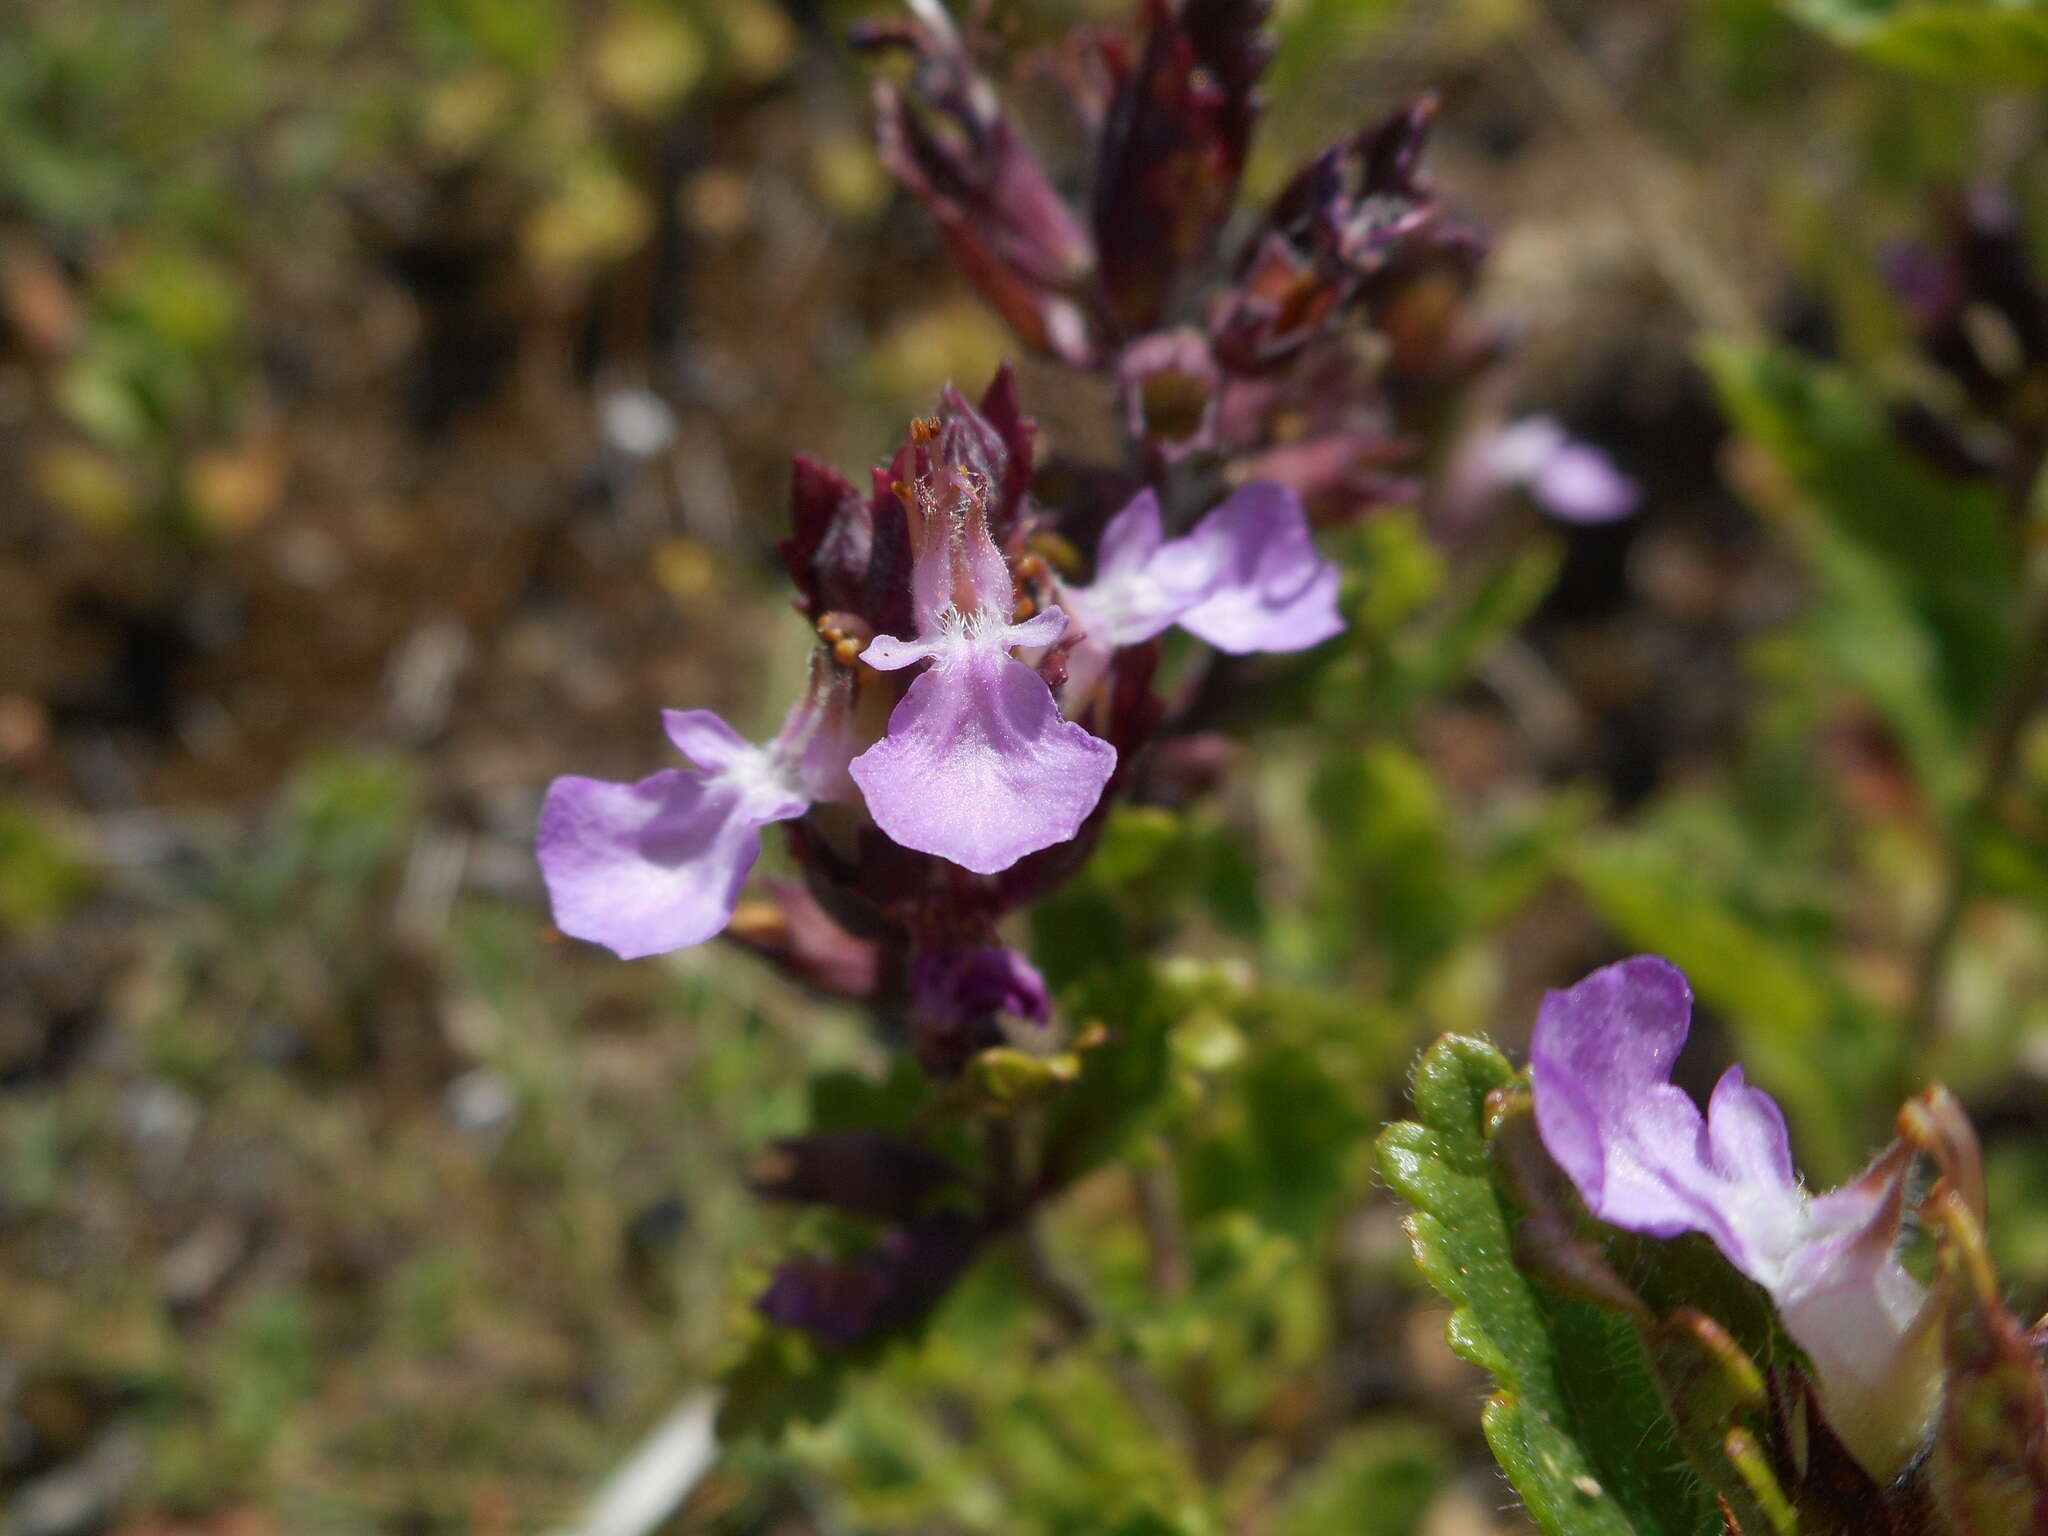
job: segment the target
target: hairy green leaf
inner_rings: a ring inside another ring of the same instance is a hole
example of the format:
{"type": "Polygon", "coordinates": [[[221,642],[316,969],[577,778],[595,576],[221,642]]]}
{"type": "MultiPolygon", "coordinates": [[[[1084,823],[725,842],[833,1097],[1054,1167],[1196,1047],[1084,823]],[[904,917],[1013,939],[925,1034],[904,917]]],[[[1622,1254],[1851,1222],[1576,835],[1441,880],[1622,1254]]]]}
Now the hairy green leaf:
{"type": "Polygon", "coordinates": [[[1689,1470],[1662,1408],[1632,1323],[1623,1316],[1546,1291],[1517,1269],[1512,1257],[1514,1213],[1495,1179],[1486,1131],[1488,1094],[1514,1082],[1508,1061],[1486,1042],[1451,1035],[1430,1048],[1418,1067],[1412,1089],[1418,1119],[1389,1127],[1379,1141],[1380,1169],[1399,1195],[1416,1208],[1408,1224],[1418,1261],[1430,1283],[1455,1305],[1447,1332],[1455,1351],[1491,1372],[1498,1386],[1482,1417],[1487,1440],[1539,1528],[1556,1536],[1708,1536],[1723,1529],[1711,1498],[1689,1470]]]}

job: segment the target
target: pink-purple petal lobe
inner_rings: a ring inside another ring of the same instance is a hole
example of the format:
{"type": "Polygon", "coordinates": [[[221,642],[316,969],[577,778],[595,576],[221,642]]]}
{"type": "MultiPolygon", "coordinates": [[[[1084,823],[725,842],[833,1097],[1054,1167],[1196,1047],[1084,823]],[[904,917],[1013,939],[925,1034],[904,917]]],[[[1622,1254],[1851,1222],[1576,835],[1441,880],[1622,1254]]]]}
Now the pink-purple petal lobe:
{"type": "Polygon", "coordinates": [[[682,949],[714,936],[729,923],[740,890],[759,853],[761,825],[799,813],[804,805],[749,793],[744,787],[685,770],[667,770],[631,784],[571,776],[555,779],[544,800],[535,847],[559,929],[570,936],[604,945],[626,960],[682,949]]]}
{"type": "Polygon", "coordinates": [[[880,671],[895,671],[914,665],[935,655],[938,647],[936,641],[925,639],[907,640],[886,634],[873,639],[862,653],[860,659],[869,666],[880,671]]]}
{"type": "Polygon", "coordinates": [[[1138,493],[1106,526],[1097,547],[1096,579],[1090,586],[1073,590],[1071,596],[1089,640],[1104,651],[1150,641],[1212,593],[1223,570],[1212,547],[1190,536],[1166,542],[1159,502],[1149,488],[1138,493]]]}
{"type": "Polygon", "coordinates": [[[1766,1095],[1747,1086],[1738,1070],[1723,1078],[1707,1117],[1668,1077],[1690,1026],[1691,992],[1678,970],[1656,957],[1641,956],[1598,970],[1571,988],[1545,996],[1531,1043],[1532,1082],[1539,1133],[1597,1217],[1620,1227],[1662,1238],[1693,1230],[1707,1233],[1739,1269],[1768,1285],[1798,1234],[1801,1196],[1794,1178],[1782,1118],[1766,1095]]]}
{"type": "Polygon", "coordinates": [[[1098,550],[1096,581],[1072,594],[1090,638],[1114,647],[1142,643],[1176,623],[1217,648],[1237,654],[1306,649],[1341,631],[1344,623],[1337,609],[1339,572],[1317,554],[1299,496],[1278,484],[1258,482],[1242,488],[1204,516],[1186,536],[1163,540],[1159,504],[1151,490],[1140,492],[1105,528],[1098,550]]]}
{"type": "Polygon", "coordinates": [[[1052,645],[1062,637],[1068,628],[1068,617],[1059,606],[1050,606],[1028,619],[1008,626],[1002,638],[1003,645],[1007,647],[1039,648],[1052,645]]]}
{"type": "MultiPolygon", "coordinates": [[[[1634,1162],[1610,1156],[1630,1118],[1656,1087],[1669,1087],[1669,1075],[1689,1028],[1691,992],[1680,972],[1653,957],[1637,957],[1595,972],[1567,990],[1549,992],[1542,1001],[1529,1052],[1537,1127],[1549,1152],[1575,1183],[1593,1213],[1614,1221],[1607,1211],[1617,1208],[1633,1221],[1654,1220],[1680,1231],[1685,1212],[1659,1208],[1662,1180],[1644,1179],[1634,1162]]],[[[1681,1114],[1670,1130],[1677,1135],[1688,1134],[1681,1114]]]]}
{"type": "Polygon", "coordinates": [[[1635,511],[1641,499],[1637,485],[1622,473],[1605,453],[1587,444],[1570,443],[1561,448],[1528,484],[1531,494],[1551,515],[1567,523],[1594,524],[1616,521],[1635,511]]]}
{"type": "Polygon", "coordinates": [[[787,747],[778,741],[778,751],[784,758],[799,793],[813,803],[851,799],[854,792],[847,771],[854,747],[850,687],[835,682],[834,697],[811,719],[801,722],[802,728],[790,733],[787,747]]]}
{"type": "Polygon", "coordinates": [[[1854,1183],[1812,1200],[1807,1210],[1810,1231],[1772,1293],[1785,1329],[1811,1361],[1830,1425],[1875,1477],[1887,1479],[1918,1451],[1939,1398],[1941,1378],[1939,1309],[1897,1256],[1911,1156],[1905,1143],[1896,1143],[1854,1183]]]}
{"type": "Polygon", "coordinates": [[[1714,1165],[1730,1178],[1743,1183],[1790,1188],[1798,1182],[1791,1155],[1788,1128],[1779,1107],[1767,1093],[1748,1084],[1741,1065],[1728,1066],[1709,1098],[1707,1125],[1710,1152],[1714,1165]]]}
{"type": "Polygon", "coordinates": [[[891,636],[877,636],[862,653],[861,660],[878,671],[897,671],[928,659],[938,659],[976,649],[1000,653],[1017,647],[1042,648],[1059,641],[1068,624],[1067,615],[1057,606],[1049,607],[1020,624],[959,620],[951,630],[908,641],[891,636]]]}
{"type": "Polygon", "coordinates": [[[1184,542],[1197,549],[1214,582],[1206,597],[1178,617],[1181,626],[1216,648],[1234,654],[1295,651],[1309,648],[1339,633],[1345,625],[1337,606],[1339,572],[1317,553],[1300,498],[1282,485],[1261,481],[1240,488],[1198,522],[1184,542]]]}
{"type": "Polygon", "coordinates": [[[877,823],[888,836],[905,847],[940,856],[978,873],[998,873],[1029,853],[1071,839],[1094,808],[1115,766],[1116,749],[1062,718],[1042,677],[1001,650],[984,646],[949,650],[916,679],[891,716],[886,736],[854,760],[850,769],[877,823]]]}
{"type": "Polygon", "coordinates": [[[1635,511],[1641,497],[1637,487],[1600,448],[1571,439],[1559,422],[1546,415],[1530,415],[1497,430],[1485,450],[1488,476],[1497,484],[1522,485],[1536,502],[1563,522],[1593,524],[1617,520],[1635,511]]]}
{"type": "Polygon", "coordinates": [[[1016,605],[1016,588],[1007,561],[992,540],[986,522],[987,487],[979,482],[968,482],[960,492],[968,507],[953,535],[963,544],[958,559],[964,573],[964,584],[978,612],[1008,616],[1016,605]]]}
{"type": "Polygon", "coordinates": [[[673,745],[700,768],[715,774],[756,749],[715,712],[707,709],[665,710],[661,711],[664,730],[673,745]]]}
{"type": "Polygon", "coordinates": [[[1095,565],[1097,583],[1141,570],[1164,541],[1162,513],[1156,493],[1148,487],[1139,491],[1105,526],[1098,541],[1095,565]]]}

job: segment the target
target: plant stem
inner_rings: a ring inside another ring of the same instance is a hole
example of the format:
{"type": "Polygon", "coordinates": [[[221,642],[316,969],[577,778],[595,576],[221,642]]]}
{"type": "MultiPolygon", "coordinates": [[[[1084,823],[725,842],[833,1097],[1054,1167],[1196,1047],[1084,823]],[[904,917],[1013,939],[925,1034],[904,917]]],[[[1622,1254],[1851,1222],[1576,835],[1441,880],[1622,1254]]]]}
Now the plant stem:
{"type": "Polygon", "coordinates": [[[1192,1278],[1183,1223],[1177,1174],[1164,1146],[1151,1149],[1151,1160],[1133,1172],[1140,1215],[1148,1242],[1150,1281],[1155,1292],[1165,1298],[1179,1297],[1186,1292],[1192,1278]]]}
{"type": "Polygon", "coordinates": [[[1972,839],[1997,812],[2017,769],[2026,730],[2048,684],[2048,588],[2036,596],[2027,626],[2016,674],[1998,704],[1979,786],[1950,831],[1943,891],[1936,916],[1921,949],[1902,1047],[1902,1072],[1910,1079],[1912,1061],[1923,1056],[1940,1032],[1942,996],[1954,945],[1977,882],[1972,839]]]}

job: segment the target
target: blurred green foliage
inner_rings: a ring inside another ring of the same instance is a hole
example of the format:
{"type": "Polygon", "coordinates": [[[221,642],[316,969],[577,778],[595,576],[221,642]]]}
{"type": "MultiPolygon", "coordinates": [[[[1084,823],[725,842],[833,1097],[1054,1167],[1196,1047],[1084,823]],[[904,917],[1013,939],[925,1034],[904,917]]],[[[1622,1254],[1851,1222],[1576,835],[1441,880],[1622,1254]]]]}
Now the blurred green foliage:
{"type": "Polygon", "coordinates": [[[1805,21],[1878,62],[1905,70],[1968,83],[2037,86],[2048,84],[2048,12],[2028,0],[1796,0],[1791,8],[1805,21]]]}
{"type": "Polygon", "coordinates": [[[0,800],[0,926],[23,929],[42,929],[55,925],[93,890],[95,882],[90,869],[67,846],[60,830],[25,807],[0,800]]]}
{"type": "MultiPolygon", "coordinates": [[[[415,0],[391,7],[352,0],[312,8],[269,0],[180,0],[139,8],[120,0],[32,0],[11,9],[0,73],[0,212],[60,258],[62,312],[49,315],[62,409],[85,437],[139,465],[146,491],[131,515],[177,540],[202,538],[233,522],[186,473],[209,446],[239,444],[274,414],[251,314],[257,283],[301,288],[354,242],[379,243],[382,211],[414,199],[432,204],[459,181],[499,186],[512,207],[513,256],[544,278],[582,278],[627,256],[645,241],[654,216],[631,165],[652,122],[683,109],[694,93],[753,86],[787,70],[799,39],[794,22],[771,0],[415,0]],[[314,257],[309,271],[277,277],[296,255],[314,257]]],[[[57,499],[123,519],[126,498],[92,494],[73,477],[56,484],[57,499]]]]}

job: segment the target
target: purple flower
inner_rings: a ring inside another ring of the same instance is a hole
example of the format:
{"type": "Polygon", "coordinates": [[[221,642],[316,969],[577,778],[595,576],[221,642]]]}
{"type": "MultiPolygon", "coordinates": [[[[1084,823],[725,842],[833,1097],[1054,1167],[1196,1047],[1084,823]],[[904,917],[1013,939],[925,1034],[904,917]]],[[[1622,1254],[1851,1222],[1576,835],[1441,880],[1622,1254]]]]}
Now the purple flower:
{"type": "Polygon", "coordinates": [[[672,743],[697,765],[694,770],[666,769],[631,784],[566,775],[550,784],[541,811],[535,848],[559,929],[573,937],[601,943],[626,960],[673,951],[715,936],[730,922],[741,887],[759,855],[761,827],[801,815],[814,800],[837,797],[843,782],[847,755],[839,684],[821,668],[775,741],[762,747],[745,742],[719,715],[707,710],[663,711],[664,727],[672,743]]]}
{"type": "Polygon", "coordinates": [[[1044,976],[1023,956],[1003,945],[982,945],[962,950],[922,951],[911,966],[911,985],[915,1007],[920,1015],[951,1024],[976,1021],[995,1013],[1011,1014],[1040,1026],[1048,1022],[1052,1013],[1044,976]]]}
{"type": "Polygon", "coordinates": [[[1156,494],[1143,490],[1107,524],[1098,547],[1096,582],[1068,594],[1089,642],[1119,647],[1150,640],[1175,622],[1222,651],[1241,653],[1305,650],[1344,628],[1336,605],[1339,571],[1317,554],[1301,501],[1293,492],[1269,481],[1244,486],[1210,511],[1184,537],[1166,540],[1156,494]]]}
{"type": "Polygon", "coordinates": [[[1561,424],[1546,415],[1531,415],[1497,431],[1484,448],[1486,475],[1495,485],[1522,485],[1539,505],[1564,522],[1587,524],[1618,520],[1634,511],[1639,501],[1638,489],[1601,450],[1569,438],[1561,424]]]}
{"type": "Polygon", "coordinates": [[[1061,716],[1044,679],[1010,654],[1017,647],[1050,647],[1066,630],[1066,616],[1057,606],[1017,623],[1011,573],[987,530],[986,486],[978,475],[954,468],[938,470],[908,498],[913,547],[912,600],[919,635],[913,641],[880,635],[863,652],[862,661],[885,672],[929,661],[889,718],[887,735],[849,765],[878,826],[900,845],[943,857],[977,873],[996,873],[1029,853],[1071,839],[1096,805],[1116,763],[1116,749],[1061,716]]]}
{"type": "Polygon", "coordinates": [[[1662,1238],[1693,1231],[1706,1234],[1734,1266],[1769,1293],[1787,1332],[1809,1357],[1832,1427],[1877,1476],[1886,1476],[1921,1437],[1931,1405],[1929,1297],[1895,1257],[1909,1153],[1902,1143],[1876,1160],[1858,1181],[1823,1196],[1809,1196],[1794,1172],[1785,1122],[1774,1101],[1732,1065],[1714,1088],[1705,1116],[1669,1075],[1689,1030],[1691,994],[1683,975],[1662,959],[1642,955],[1596,971],[1572,988],[1545,996],[1529,1050],[1534,1108],[1541,1139],[1596,1217],[1624,1229],[1662,1238]]]}
{"type": "Polygon", "coordinates": [[[1042,975],[1023,956],[1005,946],[991,944],[959,949],[920,950],[910,964],[912,1037],[920,1063],[929,1075],[941,1078],[958,1077],[976,1052],[1005,1042],[1004,1017],[1043,1027],[1051,1017],[1050,1001],[1042,975]]]}
{"type": "Polygon", "coordinates": [[[1068,589],[1065,594],[1085,635],[1081,646],[1106,651],[1144,642],[1163,632],[1214,591],[1217,575],[1207,550],[1198,548],[1188,538],[1166,541],[1158,496],[1149,487],[1137,493],[1104,527],[1097,549],[1094,584],[1068,589]]]}

